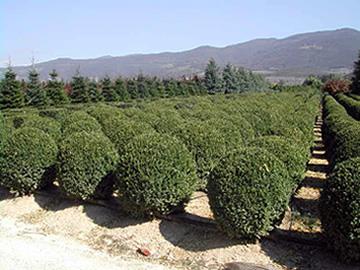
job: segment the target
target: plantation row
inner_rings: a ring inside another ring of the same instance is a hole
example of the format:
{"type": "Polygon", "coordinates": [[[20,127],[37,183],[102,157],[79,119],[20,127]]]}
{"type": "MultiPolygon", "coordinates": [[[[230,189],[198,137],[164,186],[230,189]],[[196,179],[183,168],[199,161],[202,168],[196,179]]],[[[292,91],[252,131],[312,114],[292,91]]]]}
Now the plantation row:
{"type": "Polygon", "coordinates": [[[327,148],[331,150],[330,157],[332,170],[321,197],[321,216],[324,232],[329,239],[330,247],[336,251],[344,260],[360,261],[360,155],[360,122],[349,115],[352,110],[350,98],[343,95],[337,95],[336,97],[345,107],[338,103],[334,97],[326,95],[323,102],[324,111],[325,137],[327,148]]]}
{"type": "Polygon", "coordinates": [[[345,107],[345,108],[350,115],[357,120],[360,120],[360,100],[357,100],[358,96],[356,95],[349,96],[344,94],[338,94],[335,96],[338,102],[345,107]]]}
{"type": "Polygon", "coordinates": [[[2,126],[2,163],[0,171],[1,185],[20,194],[29,194],[56,181],[67,196],[83,200],[94,198],[108,198],[114,194],[121,200],[124,210],[135,216],[168,214],[185,206],[193,192],[199,189],[207,191],[214,216],[219,228],[231,237],[254,238],[267,234],[281,218],[292,194],[303,177],[310,148],[313,142],[312,131],[313,123],[318,110],[319,96],[314,89],[294,88],[292,92],[270,93],[164,99],[150,102],[139,102],[128,106],[108,105],[102,104],[40,111],[32,109],[20,111],[7,111],[2,126]]]}
{"type": "Polygon", "coordinates": [[[195,96],[208,94],[223,93],[236,93],[248,91],[264,91],[269,89],[269,83],[260,75],[244,69],[228,64],[222,71],[217,65],[214,60],[210,60],[206,68],[204,77],[200,77],[195,75],[190,78],[175,79],[171,78],[165,79],[154,77],[145,76],[141,73],[137,76],[133,78],[125,78],[119,77],[112,81],[107,75],[99,81],[99,82],[83,76],[78,72],[73,76],[70,82],[59,81],[57,72],[54,70],[50,73],[47,81],[40,81],[40,75],[34,68],[28,72],[28,80],[16,80],[16,73],[10,68],[5,72],[4,77],[0,82],[0,109],[13,108],[20,108],[25,106],[42,107],[50,105],[57,106],[70,103],[84,103],[105,101],[106,102],[128,101],[132,99],[159,98],[164,98],[178,96],[195,96]]]}

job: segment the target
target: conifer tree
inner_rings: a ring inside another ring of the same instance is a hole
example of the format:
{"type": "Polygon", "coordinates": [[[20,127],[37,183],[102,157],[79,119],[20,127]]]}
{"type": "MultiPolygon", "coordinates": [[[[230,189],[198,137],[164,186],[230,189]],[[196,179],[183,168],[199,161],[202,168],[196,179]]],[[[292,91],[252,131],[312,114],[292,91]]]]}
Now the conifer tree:
{"type": "Polygon", "coordinates": [[[126,101],[130,98],[124,80],[120,77],[115,80],[115,90],[118,96],[120,101],[126,101]]]}
{"type": "Polygon", "coordinates": [[[358,94],[360,95],[360,50],[359,53],[358,60],[354,62],[354,69],[352,79],[351,89],[353,93],[358,94]]]}
{"type": "Polygon", "coordinates": [[[222,91],[221,90],[221,78],[220,69],[213,58],[211,58],[208,63],[205,70],[205,75],[204,82],[208,92],[210,93],[214,93],[222,91]]]}
{"type": "Polygon", "coordinates": [[[131,79],[127,80],[127,91],[129,94],[131,99],[137,99],[138,97],[138,92],[137,83],[134,79],[131,79]]]}
{"type": "Polygon", "coordinates": [[[167,81],[166,80],[165,87],[165,97],[172,97],[176,95],[177,87],[177,86],[176,82],[172,79],[171,79],[167,81]]]}
{"type": "Polygon", "coordinates": [[[39,73],[34,69],[36,68],[32,68],[29,73],[28,75],[28,79],[26,95],[27,97],[26,99],[28,104],[32,106],[44,106],[48,104],[48,99],[47,94],[39,79],[39,73]]]}
{"type": "Polygon", "coordinates": [[[71,83],[71,90],[72,88],[71,95],[70,94],[73,103],[85,103],[89,102],[89,98],[88,87],[87,85],[84,77],[80,75],[79,71],[77,71],[75,75],[73,77],[71,83]]]}
{"type": "Polygon", "coordinates": [[[140,73],[137,77],[136,82],[137,80],[137,87],[138,97],[141,98],[145,98],[149,96],[149,93],[146,81],[146,79],[142,73],[140,73]]]}
{"type": "Polygon", "coordinates": [[[108,76],[105,76],[101,81],[101,83],[102,95],[105,101],[108,102],[118,101],[119,99],[111,80],[108,76]]]}
{"type": "Polygon", "coordinates": [[[53,72],[49,73],[50,78],[47,83],[46,87],[47,95],[49,99],[49,103],[52,105],[58,105],[65,104],[69,103],[69,98],[67,95],[65,91],[63,82],[58,80],[58,75],[55,69],[51,71],[53,72]]]}
{"type": "Polygon", "coordinates": [[[4,78],[2,81],[1,85],[0,94],[0,107],[3,108],[18,108],[23,106],[24,104],[24,94],[21,90],[19,81],[16,80],[16,73],[9,67],[5,73],[4,78]]]}
{"type": "Polygon", "coordinates": [[[158,94],[159,97],[164,98],[165,96],[165,88],[164,84],[162,80],[157,80],[155,83],[156,90],[158,94]]]}
{"type": "Polygon", "coordinates": [[[222,76],[224,93],[232,93],[237,91],[238,90],[238,86],[236,73],[236,69],[230,63],[226,65],[222,73],[222,76]]]}
{"type": "Polygon", "coordinates": [[[94,81],[92,80],[88,82],[88,88],[89,98],[90,102],[98,102],[103,100],[103,97],[99,89],[98,84],[94,81]]]}

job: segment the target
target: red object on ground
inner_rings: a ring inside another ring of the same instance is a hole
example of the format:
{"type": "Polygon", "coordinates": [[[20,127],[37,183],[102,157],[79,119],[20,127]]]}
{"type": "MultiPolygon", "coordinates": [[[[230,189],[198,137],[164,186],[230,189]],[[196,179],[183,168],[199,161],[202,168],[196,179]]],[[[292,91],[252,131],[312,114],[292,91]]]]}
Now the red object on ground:
{"type": "Polygon", "coordinates": [[[137,251],[139,253],[142,255],[148,257],[146,256],[150,256],[150,251],[148,249],[144,248],[138,248],[137,251]]]}

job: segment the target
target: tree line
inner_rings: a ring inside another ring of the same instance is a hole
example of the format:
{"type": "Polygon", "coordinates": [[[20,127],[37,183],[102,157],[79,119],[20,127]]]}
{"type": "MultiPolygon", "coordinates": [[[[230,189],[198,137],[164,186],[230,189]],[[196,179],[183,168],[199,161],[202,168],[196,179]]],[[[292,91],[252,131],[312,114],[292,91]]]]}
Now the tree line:
{"type": "Polygon", "coordinates": [[[92,80],[83,76],[77,71],[69,82],[61,81],[55,69],[50,73],[48,81],[41,81],[39,73],[34,67],[29,71],[27,80],[17,80],[17,75],[10,66],[6,71],[4,77],[0,82],[0,108],[19,108],[25,106],[32,106],[36,107],[68,104],[69,103],[110,102],[128,101],[132,99],[159,98],[163,98],[179,96],[201,95],[219,93],[235,93],[247,91],[260,91],[268,88],[268,84],[263,77],[250,71],[227,64],[222,70],[213,59],[210,59],[205,70],[204,76],[199,76],[195,75],[190,78],[174,79],[162,79],[155,77],[145,76],[141,73],[135,77],[131,78],[125,78],[119,77],[113,80],[106,76],[99,81],[92,80]]]}

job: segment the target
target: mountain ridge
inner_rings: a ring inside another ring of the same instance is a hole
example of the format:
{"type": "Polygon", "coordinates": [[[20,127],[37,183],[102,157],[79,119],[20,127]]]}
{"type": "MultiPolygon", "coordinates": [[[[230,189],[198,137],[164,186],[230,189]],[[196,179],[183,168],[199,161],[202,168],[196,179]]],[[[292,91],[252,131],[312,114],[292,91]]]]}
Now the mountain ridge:
{"type": "MultiPolygon", "coordinates": [[[[320,31],[296,34],[283,38],[259,38],[240,43],[228,45],[223,47],[216,47],[205,45],[184,51],[143,54],[135,54],[120,56],[105,55],[100,57],[87,59],[75,59],[64,57],[35,64],[35,68],[39,71],[41,79],[46,79],[50,71],[55,68],[63,79],[70,79],[78,68],[83,75],[95,78],[100,78],[106,75],[112,77],[121,76],[133,76],[141,72],[147,75],[163,77],[177,77],[202,73],[209,58],[213,58],[222,66],[229,62],[236,65],[275,76],[305,76],[311,74],[319,74],[331,72],[350,72],[360,47],[360,31],[350,28],[340,28],[342,29],[320,31]]],[[[20,78],[26,78],[30,66],[18,66],[14,68],[20,78]]]]}

